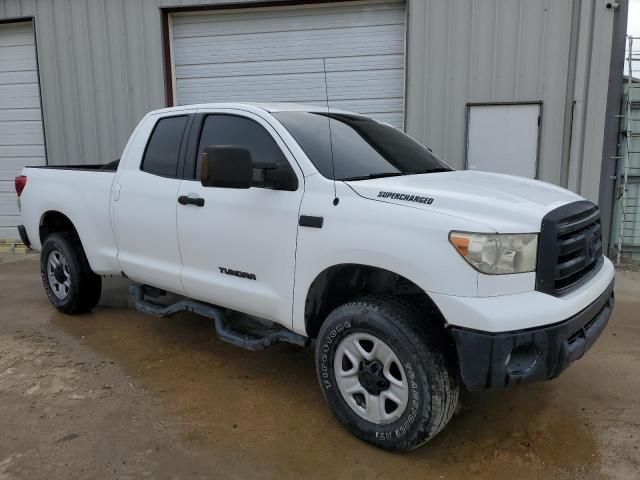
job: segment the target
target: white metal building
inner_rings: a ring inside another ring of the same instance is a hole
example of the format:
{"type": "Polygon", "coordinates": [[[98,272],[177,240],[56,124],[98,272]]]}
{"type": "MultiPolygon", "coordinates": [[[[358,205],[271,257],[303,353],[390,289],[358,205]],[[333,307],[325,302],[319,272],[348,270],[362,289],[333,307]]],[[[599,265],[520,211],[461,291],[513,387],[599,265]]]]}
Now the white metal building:
{"type": "Polygon", "coordinates": [[[215,101],[266,101],[325,102],[323,59],[326,63],[330,103],[334,106],[368,114],[406,130],[457,168],[478,168],[529,176],[566,186],[602,205],[605,229],[609,220],[613,187],[608,157],[615,155],[616,125],[609,121],[619,109],[627,2],[612,3],[601,0],[421,0],[319,1],[149,0],[0,0],[0,237],[12,236],[16,217],[12,180],[23,164],[105,163],[117,158],[133,127],[148,110],[168,105],[215,101]]]}

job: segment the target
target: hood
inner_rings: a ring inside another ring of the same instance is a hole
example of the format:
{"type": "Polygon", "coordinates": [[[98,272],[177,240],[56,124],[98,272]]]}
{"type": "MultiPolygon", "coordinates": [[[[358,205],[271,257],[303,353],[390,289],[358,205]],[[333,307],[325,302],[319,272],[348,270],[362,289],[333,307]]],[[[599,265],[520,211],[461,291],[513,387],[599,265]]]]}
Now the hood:
{"type": "Polygon", "coordinates": [[[373,200],[398,204],[466,219],[480,223],[500,233],[538,232],[544,215],[550,211],[562,205],[584,199],[575,193],[545,182],[507,175],[475,171],[463,170],[437,173],[380,178],[376,179],[346,182],[358,195],[373,200]]]}

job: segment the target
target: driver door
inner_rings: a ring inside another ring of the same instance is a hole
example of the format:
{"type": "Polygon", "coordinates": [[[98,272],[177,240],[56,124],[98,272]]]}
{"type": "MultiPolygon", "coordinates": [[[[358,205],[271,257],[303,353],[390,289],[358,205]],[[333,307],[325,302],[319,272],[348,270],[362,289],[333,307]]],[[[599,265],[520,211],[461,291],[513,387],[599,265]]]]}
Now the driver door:
{"type": "Polygon", "coordinates": [[[185,171],[186,179],[181,182],[178,194],[184,200],[178,204],[177,220],[179,245],[182,258],[181,278],[186,296],[291,326],[296,243],[299,210],[303,194],[303,177],[297,164],[273,129],[264,119],[246,112],[198,112],[192,131],[200,132],[196,142],[197,151],[191,153],[195,158],[193,172],[185,171]],[[261,171],[254,168],[255,180],[250,188],[234,188],[204,187],[199,180],[201,154],[204,147],[236,146],[250,151],[254,166],[278,165],[290,169],[296,184],[295,190],[279,190],[260,183],[261,171]]]}

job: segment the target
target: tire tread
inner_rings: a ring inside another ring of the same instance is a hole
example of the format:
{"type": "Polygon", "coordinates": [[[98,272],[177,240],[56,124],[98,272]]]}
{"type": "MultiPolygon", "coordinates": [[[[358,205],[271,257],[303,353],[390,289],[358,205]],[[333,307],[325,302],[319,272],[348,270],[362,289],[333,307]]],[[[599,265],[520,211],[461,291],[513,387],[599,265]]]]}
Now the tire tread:
{"type": "Polygon", "coordinates": [[[48,235],[43,243],[41,257],[41,274],[46,293],[53,305],[61,312],[74,315],[84,313],[95,307],[100,299],[102,282],[101,277],[93,272],[91,268],[79,238],[74,232],[61,232],[48,235]],[[53,243],[65,250],[69,250],[65,254],[70,270],[75,272],[77,289],[68,301],[61,302],[50,290],[46,273],[46,257],[53,243]]]}
{"type": "MultiPolygon", "coordinates": [[[[427,442],[440,432],[452,418],[458,403],[460,384],[456,362],[455,351],[449,338],[439,327],[434,327],[421,311],[413,305],[399,298],[387,295],[374,294],[361,297],[336,308],[328,318],[341,309],[376,310],[385,316],[394,326],[418,351],[420,359],[429,359],[429,363],[435,367],[431,373],[435,381],[435,385],[430,385],[432,411],[429,419],[420,423],[417,432],[413,432],[413,438],[408,442],[393,445],[373,443],[391,450],[412,450],[427,442]]],[[[325,321],[317,338],[324,338],[332,323],[325,321]]],[[[356,435],[366,441],[371,441],[355,431],[356,435]]]]}

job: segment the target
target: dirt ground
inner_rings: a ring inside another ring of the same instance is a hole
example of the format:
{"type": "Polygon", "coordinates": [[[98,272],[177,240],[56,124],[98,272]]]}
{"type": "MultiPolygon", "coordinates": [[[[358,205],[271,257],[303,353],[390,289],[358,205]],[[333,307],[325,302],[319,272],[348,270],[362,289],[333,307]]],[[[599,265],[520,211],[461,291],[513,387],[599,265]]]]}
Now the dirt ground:
{"type": "Polygon", "coordinates": [[[614,317],[600,340],[588,354],[556,380],[497,392],[463,394],[459,412],[437,439],[410,454],[391,454],[360,442],[343,429],[326,408],[315,378],[312,351],[284,345],[261,352],[247,352],[217,340],[211,321],[186,313],[158,320],[134,311],[128,304],[126,285],[121,279],[108,279],[100,306],[91,314],[75,317],[61,315],[49,305],[40,283],[37,256],[0,256],[0,479],[162,478],[175,479],[221,478],[324,479],[514,479],[640,479],[640,272],[627,271],[618,273],[614,317]]]}

